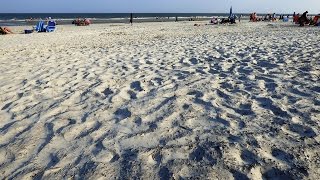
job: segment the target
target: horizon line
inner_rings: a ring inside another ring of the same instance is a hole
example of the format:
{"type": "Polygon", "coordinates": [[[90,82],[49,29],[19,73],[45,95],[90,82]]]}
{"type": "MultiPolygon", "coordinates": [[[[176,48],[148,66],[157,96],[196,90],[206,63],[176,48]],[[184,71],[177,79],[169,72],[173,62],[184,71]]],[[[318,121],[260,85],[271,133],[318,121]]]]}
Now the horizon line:
{"type": "MultiPolygon", "coordinates": [[[[81,13],[86,14],[131,14],[129,13],[138,14],[229,14],[229,12],[0,12],[0,14],[83,14],[81,13]]],[[[276,12],[260,12],[254,11],[252,12],[234,12],[234,14],[250,14],[255,12],[258,14],[268,14],[272,13],[281,14],[293,14],[293,12],[287,13],[280,12],[282,13],[276,12]]],[[[296,11],[296,13],[299,13],[299,11],[296,11]]],[[[310,14],[314,14],[312,13],[307,13],[310,14]]]]}

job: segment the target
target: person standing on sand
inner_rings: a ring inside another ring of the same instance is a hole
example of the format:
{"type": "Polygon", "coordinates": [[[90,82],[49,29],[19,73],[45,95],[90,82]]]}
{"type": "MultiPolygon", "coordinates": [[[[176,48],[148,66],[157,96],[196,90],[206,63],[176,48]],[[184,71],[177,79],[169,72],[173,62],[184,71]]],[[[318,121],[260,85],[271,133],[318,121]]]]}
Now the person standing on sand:
{"type": "Polygon", "coordinates": [[[272,16],[272,21],[276,21],[276,14],[274,12],[272,16]]]}
{"type": "Polygon", "coordinates": [[[130,16],[130,23],[132,27],[133,24],[133,13],[131,13],[130,16]]]}

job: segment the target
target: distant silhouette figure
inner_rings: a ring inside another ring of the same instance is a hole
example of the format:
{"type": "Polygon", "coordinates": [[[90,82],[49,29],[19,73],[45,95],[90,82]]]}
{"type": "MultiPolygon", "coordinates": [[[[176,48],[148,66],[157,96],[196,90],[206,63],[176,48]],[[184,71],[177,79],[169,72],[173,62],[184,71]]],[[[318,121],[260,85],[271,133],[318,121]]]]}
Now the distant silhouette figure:
{"type": "Polygon", "coordinates": [[[133,13],[131,13],[130,16],[130,24],[133,25],[133,13]]]}

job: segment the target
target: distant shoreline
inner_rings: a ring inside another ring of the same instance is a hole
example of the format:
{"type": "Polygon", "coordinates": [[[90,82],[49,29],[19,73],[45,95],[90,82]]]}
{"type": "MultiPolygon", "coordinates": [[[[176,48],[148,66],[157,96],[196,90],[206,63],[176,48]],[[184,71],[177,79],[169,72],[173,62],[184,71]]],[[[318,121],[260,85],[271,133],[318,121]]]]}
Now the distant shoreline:
{"type": "MultiPolygon", "coordinates": [[[[36,24],[39,20],[40,19],[35,19],[37,20],[23,21],[24,20],[18,21],[12,20],[2,21],[0,22],[0,26],[27,26],[36,24]]],[[[112,19],[91,19],[92,24],[103,24],[122,23],[129,23],[129,18],[124,18],[118,19],[120,18],[116,18],[112,19]]],[[[134,23],[156,22],[172,22],[176,21],[175,17],[170,17],[169,19],[167,18],[134,18],[134,23]]],[[[212,17],[178,17],[178,21],[206,21],[212,19],[212,17]]],[[[73,19],[56,19],[57,24],[60,25],[65,25],[72,24],[73,19]]]]}
{"type": "MultiPolygon", "coordinates": [[[[129,13],[0,13],[0,26],[26,26],[33,25],[41,19],[45,19],[51,17],[56,20],[58,24],[71,24],[74,19],[81,18],[86,18],[90,19],[93,23],[97,24],[110,23],[128,23],[130,15],[129,13]]],[[[149,22],[169,22],[176,21],[177,16],[179,21],[187,21],[191,19],[203,21],[205,20],[209,20],[213,17],[223,18],[228,17],[229,13],[134,13],[134,23],[149,22]]],[[[247,13],[235,13],[235,15],[242,15],[245,17],[250,15],[247,13]]],[[[263,16],[267,14],[257,14],[263,16]]],[[[286,16],[292,14],[283,14],[286,16]]]]}

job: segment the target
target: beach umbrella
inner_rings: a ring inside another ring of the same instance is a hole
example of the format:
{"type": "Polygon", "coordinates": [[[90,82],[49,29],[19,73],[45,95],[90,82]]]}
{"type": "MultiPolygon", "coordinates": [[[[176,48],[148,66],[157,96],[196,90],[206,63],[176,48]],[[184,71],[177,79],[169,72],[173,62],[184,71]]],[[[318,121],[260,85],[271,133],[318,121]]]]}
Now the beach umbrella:
{"type": "Polygon", "coordinates": [[[229,18],[230,17],[232,16],[232,10],[233,12],[232,7],[231,5],[230,10],[229,18]]]}

